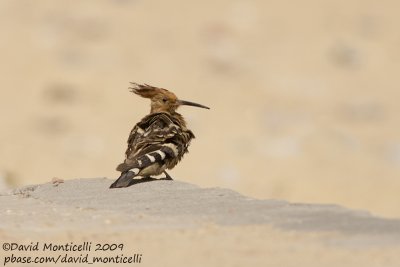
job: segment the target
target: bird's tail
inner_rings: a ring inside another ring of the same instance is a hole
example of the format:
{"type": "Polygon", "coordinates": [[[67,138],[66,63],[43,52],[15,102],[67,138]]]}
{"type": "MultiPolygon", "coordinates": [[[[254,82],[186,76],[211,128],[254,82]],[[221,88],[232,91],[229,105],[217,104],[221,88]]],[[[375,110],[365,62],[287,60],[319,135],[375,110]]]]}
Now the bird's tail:
{"type": "Polygon", "coordinates": [[[120,176],[115,182],[111,184],[110,188],[120,188],[129,186],[130,182],[131,182],[133,177],[136,175],[134,172],[130,171],[125,171],[127,172],[122,172],[120,176]]]}
{"type": "Polygon", "coordinates": [[[118,171],[123,172],[127,172],[125,171],[129,170],[130,167],[124,162],[124,163],[119,164],[116,169],[118,171]]]}

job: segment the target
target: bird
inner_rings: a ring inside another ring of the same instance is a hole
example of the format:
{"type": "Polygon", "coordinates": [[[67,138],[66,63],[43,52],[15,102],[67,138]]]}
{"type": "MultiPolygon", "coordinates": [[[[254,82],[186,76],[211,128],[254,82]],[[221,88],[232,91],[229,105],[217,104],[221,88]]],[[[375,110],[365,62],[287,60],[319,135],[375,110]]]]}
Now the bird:
{"type": "Polygon", "coordinates": [[[209,107],[193,102],[178,99],[176,95],[167,89],[156,87],[146,84],[140,84],[131,82],[130,92],[151,100],[151,108],[150,113],[134,126],[129,135],[127,142],[128,146],[125,152],[125,160],[117,166],[116,170],[122,173],[115,182],[111,184],[110,188],[121,188],[131,186],[134,177],[150,178],[164,173],[166,180],[174,180],[165,170],[174,168],[187,152],[191,141],[195,136],[192,131],[187,128],[186,122],[182,115],[175,111],[182,105],[198,107],[206,109],[210,109],[209,107]]]}

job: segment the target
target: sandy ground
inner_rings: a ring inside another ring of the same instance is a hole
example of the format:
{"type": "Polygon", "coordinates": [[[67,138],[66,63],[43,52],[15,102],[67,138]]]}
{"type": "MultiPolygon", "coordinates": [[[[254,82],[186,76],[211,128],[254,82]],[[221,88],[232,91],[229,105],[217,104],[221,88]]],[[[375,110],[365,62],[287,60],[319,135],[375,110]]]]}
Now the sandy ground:
{"type": "MultiPolygon", "coordinates": [[[[71,180],[57,185],[50,183],[20,188],[10,193],[1,193],[0,198],[0,235],[2,243],[12,242],[17,244],[44,243],[64,244],[68,243],[81,244],[87,242],[106,244],[124,244],[123,251],[103,252],[90,250],[89,257],[141,254],[141,266],[312,266],[398,266],[400,262],[400,220],[386,219],[375,217],[364,211],[356,211],[330,205],[293,204],[284,201],[270,200],[259,200],[243,196],[233,191],[220,188],[202,188],[186,183],[175,181],[159,181],[137,184],[125,189],[107,189],[112,180],[104,178],[71,180]]],[[[57,256],[61,254],[77,257],[83,252],[73,252],[13,251],[16,256],[57,256]]],[[[2,249],[0,255],[2,261],[12,253],[2,249]]],[[[70,264],[70,266],[87,266],[87,264],[70,264]]],[[[55,266],[50,264],[38,264],[38,266],[55,266]]],[[[27,266],[15,264],[11,266],[27,266]]]]}

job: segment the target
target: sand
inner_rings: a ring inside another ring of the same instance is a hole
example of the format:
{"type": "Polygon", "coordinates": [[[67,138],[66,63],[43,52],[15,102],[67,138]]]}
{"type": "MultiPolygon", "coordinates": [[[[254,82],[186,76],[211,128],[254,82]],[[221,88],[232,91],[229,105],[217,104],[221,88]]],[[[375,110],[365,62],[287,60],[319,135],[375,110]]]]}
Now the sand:
{"type": "MultiPolygon", "coordinates": [[[[10,192],[3,192],[0,197],[0,235],[2,242],[14,242],[20,244],[28,244],[32,242],[62,244],[68,243],[81,244],[85,241],[104,244],[111,243],[124,245],[123,255],[141,254],[141,266],[337,266],[398,266],[400,262],[398,256],[400,252],[400,220],[388,219],[373,216],[365,211],[356,211],[333,205],[302,204],[276,200],[260,200],[244,196],[231,190],[220,188],[201,188],[192,184],[176,181],[157,181],[142,183],[123,189],[107,189],[112,180],[104,178],[70,180],[60,183],[52,182],[19,188],[10,192]]],[[[16,251],[16,255],[34,255],[57,256],[61,252],[24,252],[16,251]]],[[[115,256],[117,252],[108,252],[90,251],[89,256],[115,256]]],[[[67,252],[72,256],[79,256],[81,252],[67,252]]],[[[11,253],[2,250],[1,254],[3,258],[11,253]]],[[[73,266],[85,266],[85,264],[69,264],[73,266]]]]}

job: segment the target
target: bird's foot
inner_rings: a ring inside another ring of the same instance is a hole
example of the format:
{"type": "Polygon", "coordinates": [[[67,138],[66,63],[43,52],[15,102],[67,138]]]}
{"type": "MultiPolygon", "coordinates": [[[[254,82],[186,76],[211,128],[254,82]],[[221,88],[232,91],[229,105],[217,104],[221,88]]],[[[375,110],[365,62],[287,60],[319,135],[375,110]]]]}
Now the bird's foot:
{"type": "Polygon", "coordinates": [[[173,180],[171,176],[170,176],[165,170],[164,173],[166,177],[163,179],[168,180],[173,180]]]}

